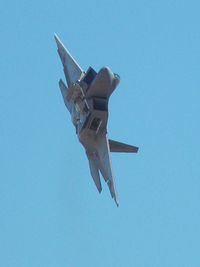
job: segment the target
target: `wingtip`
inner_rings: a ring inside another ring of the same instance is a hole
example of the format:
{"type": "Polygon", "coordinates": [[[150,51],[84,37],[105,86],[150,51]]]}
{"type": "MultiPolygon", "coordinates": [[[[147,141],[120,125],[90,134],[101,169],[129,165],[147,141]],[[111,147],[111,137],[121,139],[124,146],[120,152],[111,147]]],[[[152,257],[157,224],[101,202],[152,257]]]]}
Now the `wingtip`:
{"type": "Polygon", "coordinates": [[[139,149],[139,147],[136,147],[135,152],[136,153],[138,153],[139,149]]]}
{"type": "Polygon", "coordinates": [[[58,40],[59,39],[57,34],[55,32],[54,35],[55,40],[58,40]]]}
{"type": "Polygon", "coordinates": [[[62,44],[61,40],[60,39],[56,33],[54,33],[54,38],[58,47],[62,44]]]}

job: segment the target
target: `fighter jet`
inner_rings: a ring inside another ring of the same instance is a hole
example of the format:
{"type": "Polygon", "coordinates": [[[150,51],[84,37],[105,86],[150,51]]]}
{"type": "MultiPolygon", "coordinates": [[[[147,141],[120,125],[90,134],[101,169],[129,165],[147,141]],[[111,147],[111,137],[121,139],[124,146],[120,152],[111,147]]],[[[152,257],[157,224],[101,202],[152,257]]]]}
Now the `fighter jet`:
{"type": "Polygon", "coordinates": [[[91,67],[85,72],[78,64],[70,54],[56,34],[54,35],[57,44],[58,52],[63,65],[67,86],[61,78],[59,84],[59,86],[66,106],[71,115],[71,118],[76,130],[76,133],[80,142],[85,149],[86,154],[89,161],[90,173],[99,192],[103,191],[100,178],[100,174],[102,175],[109,188],[112,197],[118,206],[119,204],[114,177],[112,172],[110,152],[127,152],[138,153],[138,147],[137,147],[108,139],[107,133],[108,111],[108,103],[111,95],[119,83],[120,79],[119,75],[112,72],[109,67],[103,67],[98,73],[91,67]]]}

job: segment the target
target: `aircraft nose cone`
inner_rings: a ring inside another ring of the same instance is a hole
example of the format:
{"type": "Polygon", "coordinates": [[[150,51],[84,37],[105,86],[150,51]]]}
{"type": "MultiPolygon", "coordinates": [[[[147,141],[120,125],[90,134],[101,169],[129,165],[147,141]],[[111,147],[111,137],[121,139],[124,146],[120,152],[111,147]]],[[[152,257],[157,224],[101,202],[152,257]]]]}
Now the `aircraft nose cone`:
{"type": "Polygon", "coordinates": [[[120,76],[117,74],[112,72],[110,68],[106,66],[104,67],[99,71],[104,75],[106,75],[104,76],[109,78],[109,79],[112,90],[113,91],[118,85],[120,81],[120,76]]]}
{"type": "Polygon", "coordinates": [[[104,76],[109,78],[111,84],[114,78],[114,75],[110,68],[106,66],[104,67],[100,70],[100,73],[104,76]]]}
{"type": "Polygon", "coordinates": [[[104,67],[100,70],[101,73],[105,73],[111,75],[113,74],[110,68],[106,66],[104,67]]]}

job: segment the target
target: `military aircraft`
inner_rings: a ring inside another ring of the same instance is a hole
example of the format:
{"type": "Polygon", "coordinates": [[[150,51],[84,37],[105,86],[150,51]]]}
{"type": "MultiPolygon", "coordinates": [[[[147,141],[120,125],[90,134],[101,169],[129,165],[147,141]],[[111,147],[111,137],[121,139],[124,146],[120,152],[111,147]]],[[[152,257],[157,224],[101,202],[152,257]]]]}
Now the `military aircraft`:
{"type": "Polygon", "coordinates": [[[70,54],[56,34],[54,35],[58,49],[58,53],[62,62],[67,85],[60,78],[59,85],[65,104],[71,115],[71,118],[76,130],[77,135],[81,144],[84,146],[89,162],[91,175],[99,192],[102,191],[100,176],[100,172],[109,188],[112,197],[118,206],[119,205],[115,182],[112,172],[110,152],[130,152],[134,153],[138,152],[138,147],[129,145],[108,139],[107,134],[108,110],[108,104],[109,98],[119,83],[120,79],[119,75],[112,72],[108,67],[103,67],[98,73],[90,66],[86,72],[82,70],[82,69],[70,54]]]}

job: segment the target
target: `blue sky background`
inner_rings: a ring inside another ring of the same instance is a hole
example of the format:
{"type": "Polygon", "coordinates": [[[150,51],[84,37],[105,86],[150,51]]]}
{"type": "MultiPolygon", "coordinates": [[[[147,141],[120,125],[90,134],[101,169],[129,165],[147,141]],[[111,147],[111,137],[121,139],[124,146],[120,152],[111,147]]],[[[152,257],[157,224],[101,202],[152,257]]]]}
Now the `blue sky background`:
{"type": "Polygon", "coordinates": [[[0,0],[0,7],[0,164],[0,266],[5,267],[94,267],[133,267],[200,267],[200,262],[200,128],[200,28],[199,1],[157,0],[91,1],[52,1],[8,1],[0,0]],[[116,207],[108,191],[107,186],[103,182],[103,193],[99,195],[90,176],[87,160],[83,149],[78,142],[68,113],[64,105],[58,86],[58,79],[63,76],[61,63],[56,51],[56,46],[52,36],[56,32],[82,67],[86,69],[91,65],[97,70],[106,65],[121,76],[121,83],[110,99],[109,137],[139,146],[140,150],[138,155],[113,154],[112,159],[120,200],[120,208],[116,207]]]}

